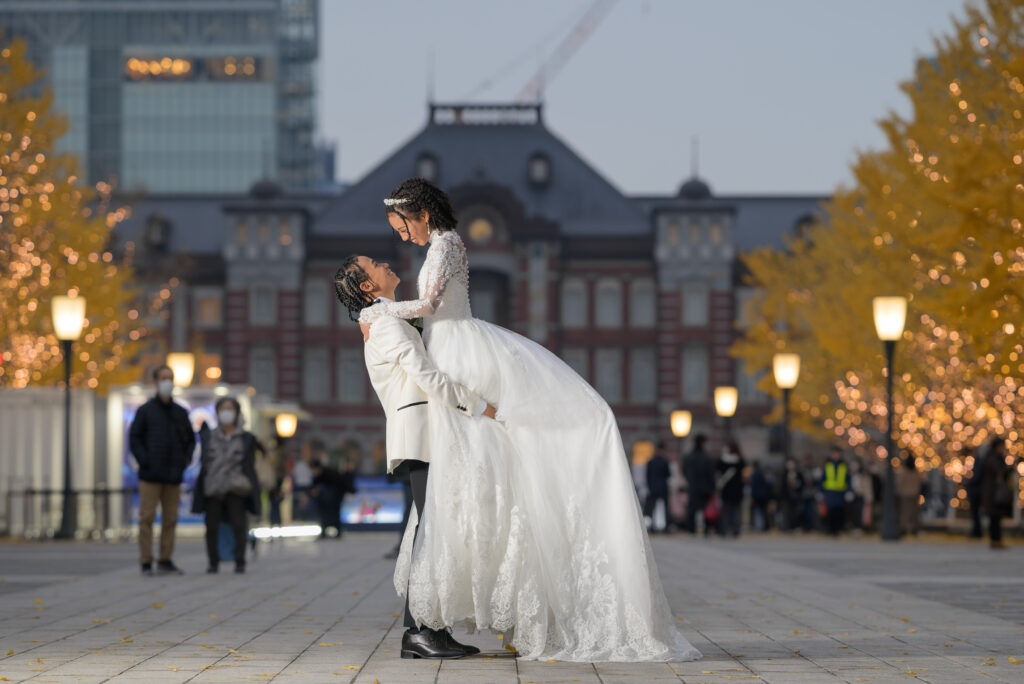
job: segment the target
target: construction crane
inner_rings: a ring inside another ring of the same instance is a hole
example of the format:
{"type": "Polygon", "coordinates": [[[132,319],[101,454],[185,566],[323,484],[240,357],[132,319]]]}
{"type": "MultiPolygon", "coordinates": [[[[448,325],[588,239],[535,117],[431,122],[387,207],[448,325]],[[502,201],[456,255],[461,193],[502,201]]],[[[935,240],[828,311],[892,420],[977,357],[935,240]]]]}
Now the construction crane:
{"type": "Polygon", "coordinates": [[[535,103],[540,101],[545,88],[578,50],[608,14],[617,0],[595,0],[554,51],[543,63],[515,98],[517,104],[535,103]]]}

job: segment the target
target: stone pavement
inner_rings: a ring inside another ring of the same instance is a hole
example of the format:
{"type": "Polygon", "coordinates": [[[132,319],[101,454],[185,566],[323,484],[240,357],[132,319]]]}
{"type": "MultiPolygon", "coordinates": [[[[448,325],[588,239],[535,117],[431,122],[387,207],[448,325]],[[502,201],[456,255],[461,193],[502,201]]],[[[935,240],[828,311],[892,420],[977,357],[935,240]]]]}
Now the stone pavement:
{"type": "Polygon", "coordinates": [[[661,536],[653,540],[666,591],[682,631],[706,656],[693,663],[595,664],[517,661],[492,634],[464,637],[485,650],[479,657],[445,662],[399,659],[401,604],[391,588],[391,562],[382,559],[395,535],[353,534],[341,541],[265,543],[245,574],[203,575],[204,562],[198,542],[181,543],[177,560],[189,573],[182,578],[139,577],[131,544],[0,544],[0,681],[63,682],[349,682],[356,684],[426,682],[773,682],[1024,682],[1024,547],[1000,553],[976,543],[916,541],[887,545],[874,540],[797,538],[774,535],[731,542],[661,536]]]}

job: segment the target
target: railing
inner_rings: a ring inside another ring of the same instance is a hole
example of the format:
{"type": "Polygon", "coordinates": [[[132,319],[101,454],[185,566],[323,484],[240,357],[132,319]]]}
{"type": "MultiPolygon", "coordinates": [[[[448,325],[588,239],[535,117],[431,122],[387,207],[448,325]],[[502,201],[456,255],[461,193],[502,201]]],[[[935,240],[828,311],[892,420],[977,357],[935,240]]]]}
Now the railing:
{"type": "MultiPolygon", "coordinates": [[[[72,490],[72,510],[75,518],[71,524],[77,537],[97,539],[126,537],[130,535],[132,526],[131,516],[132,498],[138,490],[131,488],[102,488],[72,490]]],[[[60,489],[30,489],[6,491],[5,514],[0,533],[10,536],[19,536],[27,538],[51,538],[60,530],[64,491],[60,489]]]]}

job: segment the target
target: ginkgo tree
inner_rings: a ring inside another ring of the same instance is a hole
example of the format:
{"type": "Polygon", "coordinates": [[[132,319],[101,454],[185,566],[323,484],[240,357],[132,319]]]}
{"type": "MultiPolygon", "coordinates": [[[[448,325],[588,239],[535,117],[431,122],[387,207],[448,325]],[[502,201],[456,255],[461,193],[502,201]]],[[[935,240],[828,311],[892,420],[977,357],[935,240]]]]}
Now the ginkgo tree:
{"type": "Polygon", "coordinates": [[[23,40],[5,41],[0,36],[0,387],[23,387],[31,385],[52,385],[62,380],[60,348],[51,325],[51,303],[53,296],[74,293],[87,298],[86,322],[75,348],[72,385],[99,388],[136,379],[138,372],[129,361],[136,356],[146,332],[144,321],[147,315],[134,282],[129,253],[115,253],[111,231],[127,214],[128,208],[112,208],[108,201],[109,185],[100,182],[95,189],[81,181],[76,158],[57,152],[57,141],[66,130],[66,120],[54,111],[52,93],[39,87],[41,74],[26,57],[23,40]]]}
{"type": "MultiPolygon", "coordinates": [[[[760,250],[744,256],[757,295],[747,303],[749,326],[732,350],[750,369],[769,369],[773,353],[783,350],[800,352],[803,366],[793,405],[796,425],[809,433],[844,441],[864,452],[881,456],[886,414],[883,350],[872,323],[872,297],[896,293],[909,298],[907,326],[897,349],[895,377],[896,442],[924,468],[942,467],[958,483],[972,463],[966,454],[994,435],[1009,438],[1010,453],[1020,454],[1024,420],[1024,228],[1024,0],[989,0],[981,6],[968,6],[946,35],[935,40],[934,55],[918,61],[913,78],[901,86],[911,105],[909,116],[890,113],[880,124],[887,142],[885,148],[860,154],[853,167],[854,185],[840,189],[823,208],[821,220],[788,243],[786,251],[760,250]]],[[[777,393],[768,376],[761,389],[777,393]]]]}

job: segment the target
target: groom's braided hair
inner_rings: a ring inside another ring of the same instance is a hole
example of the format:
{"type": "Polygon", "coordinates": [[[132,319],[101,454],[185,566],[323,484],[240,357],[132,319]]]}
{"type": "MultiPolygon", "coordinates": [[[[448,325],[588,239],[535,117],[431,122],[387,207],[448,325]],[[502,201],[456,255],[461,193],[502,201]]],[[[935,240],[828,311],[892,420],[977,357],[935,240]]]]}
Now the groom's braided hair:
{"type": "Polygon", "coordinates": [[[427,211],[430,217],[430,227],[435,230],[455,230],[457,222],[448,197],[442,190],[429,181],[423,178],[409,178],[392,191],[389,199],[407,200],[400,204],[387,206],[386,213],[394,213],[406,219],[417,217],[423,210],[427,211]]]}
{"type": "Polygon", "coordinates": [[[362,290],[360,285],[369,280],[369,276],[358,263],[358,255],[351,255],[346,257],[341,266],[337,271],[334,277],[334,284],[337,297],[340,303],[346,307],[351,320],[358,321],[360,311],[372,303],[372,297],[362,290]]]}

